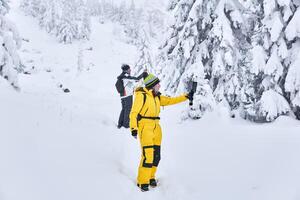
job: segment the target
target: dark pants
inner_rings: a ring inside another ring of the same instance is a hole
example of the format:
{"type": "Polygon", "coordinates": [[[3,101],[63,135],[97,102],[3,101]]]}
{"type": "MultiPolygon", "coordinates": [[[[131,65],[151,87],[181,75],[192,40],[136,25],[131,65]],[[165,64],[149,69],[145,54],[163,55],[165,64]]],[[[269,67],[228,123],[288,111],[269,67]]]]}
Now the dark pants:
{"type": "Polygon", "coordinates": [[[129,128],[129,116],[132,106],[133,99],[132,95],[121,99],[122,106],[122,110],[121,110],[119,118],[118,125],[119,128],[123,126],[123,127],[128,128],[129,128]]]}

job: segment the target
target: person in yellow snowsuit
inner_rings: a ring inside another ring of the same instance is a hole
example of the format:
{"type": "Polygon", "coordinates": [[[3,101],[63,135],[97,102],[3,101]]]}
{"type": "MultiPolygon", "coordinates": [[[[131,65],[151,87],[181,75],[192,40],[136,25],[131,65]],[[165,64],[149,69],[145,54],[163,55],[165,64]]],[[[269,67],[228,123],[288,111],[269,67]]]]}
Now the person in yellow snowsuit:
{"type": "Polygon", "coordinates": [[[149,74],[144,80],[145,87],[136,89],[135,93],[135,97],[132,109],[130,115],[130,127],[132,135],[136,138],[139,136],[142,154],[138,171],[137,184],[139,188],[143,191],[149,191],[149,185],[156,188],[157,184],[155,177],[156,172],[160,159],[160,149],[161,145],[162,135],[161,127],[159,122],[160,106],[166,106],[176,104],[184,101],[190,98],[190,93],[186,94],[176,97],[169,97],[161,95],[159,91],[160,86],[158,78],[151,74],[149,74]]]}

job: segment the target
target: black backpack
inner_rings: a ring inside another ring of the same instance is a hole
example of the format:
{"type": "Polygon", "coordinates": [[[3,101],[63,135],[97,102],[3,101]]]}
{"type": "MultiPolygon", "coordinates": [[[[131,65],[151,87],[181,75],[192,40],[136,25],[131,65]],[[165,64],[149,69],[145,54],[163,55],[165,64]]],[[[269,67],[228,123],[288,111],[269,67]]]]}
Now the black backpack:
{"type": "Polygon", "coordinates": [[[125,88],[124,87],[124,83],[122,78],[118,78],[115,84],[115,86],[119,94],[122,96],[124,93],[125,88]]]}

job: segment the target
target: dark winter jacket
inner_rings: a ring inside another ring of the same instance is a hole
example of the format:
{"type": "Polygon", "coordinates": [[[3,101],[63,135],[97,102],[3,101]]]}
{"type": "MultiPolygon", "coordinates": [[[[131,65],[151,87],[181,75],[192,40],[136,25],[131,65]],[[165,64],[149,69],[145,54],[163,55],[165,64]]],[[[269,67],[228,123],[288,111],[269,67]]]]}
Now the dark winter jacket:
{"type": "Polygon", "coordinates": [[[124,92],[121,96],[121,98],[122,98],[133,95],[134,90],[135,86],[135,83],[142,78],[146,77],[149,74],[146,72],[144,72],[137,77],[131,76],[126,73],[128,72],[123,72],[116,78],[121,79],[122,79],[124,84],[124,92]]]}

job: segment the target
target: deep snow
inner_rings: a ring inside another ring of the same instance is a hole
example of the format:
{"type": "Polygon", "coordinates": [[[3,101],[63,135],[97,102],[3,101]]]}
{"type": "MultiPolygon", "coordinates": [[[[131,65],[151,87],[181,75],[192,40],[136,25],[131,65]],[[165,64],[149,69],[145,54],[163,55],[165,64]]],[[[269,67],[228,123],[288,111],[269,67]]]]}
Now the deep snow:
{"type": "Polygon", "coordinates": [[[23,42],[21,57],[31,75],[20,75],[21,92],[15,92],[4,80],[0,79],[0,120],[1,124],[0,141],[0,200],[49,200],[140,199],[173,200],[177,199],[234,200],[300,200],[300,122],[288,117],[281,117],[271,124],[255,124],[239,119],[229,119],[220,111],[207,114],[202,120],[180,122],[181,111],[188,106],[187,102],[175,106],[162,108],[161,121],[163,132],[162,159],[158,172],[159,187],[147,193],[141,193],[135,185],[135,181],[140,154],[138,141],[131,137],[129,131],[124,129],[118,130],[115,126],[120,108],[120,100],[114,88],[115,77],[120,73],[120,65],[124,62],[133,64],[137,54],[135,48],[122,42],[115,34],[115,24],[100,24],[94,19],[91,40],[84,44],[85,48],[93,47],[92,51],[84,50],[84,62],[85,70],[79,74],[77,70],[77,59],[79,43],[68,45],[57,44],[55,37],[50,36],[38,27],[36,20],[23,14],[17,7],[17,1],[13,1],[10,17],[15,22],[22,36],[31,42],[23,42]],[[65,93],[59,88],[60,84],[70,89],[71,93],[65,93]]]}

